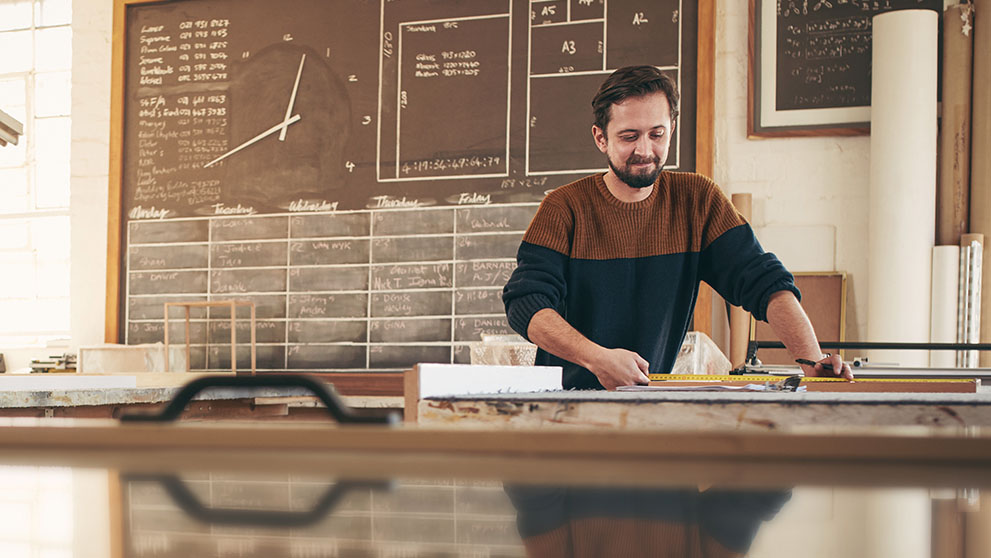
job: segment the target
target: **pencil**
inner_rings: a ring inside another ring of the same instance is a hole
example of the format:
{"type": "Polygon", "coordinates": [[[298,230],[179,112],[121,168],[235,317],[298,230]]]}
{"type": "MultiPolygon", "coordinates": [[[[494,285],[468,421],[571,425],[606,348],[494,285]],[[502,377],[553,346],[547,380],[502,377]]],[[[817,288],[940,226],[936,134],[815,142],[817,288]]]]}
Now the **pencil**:
{"type": "MultiPolygon", "coordinates": [[[[814,366],[819,363],[803,358],[798,358],[795,362],[799,364],[810,366],[814,366]]],[[[833,371],[833,366],[828,363],[820,363],[823,369],[833,371]]]]}

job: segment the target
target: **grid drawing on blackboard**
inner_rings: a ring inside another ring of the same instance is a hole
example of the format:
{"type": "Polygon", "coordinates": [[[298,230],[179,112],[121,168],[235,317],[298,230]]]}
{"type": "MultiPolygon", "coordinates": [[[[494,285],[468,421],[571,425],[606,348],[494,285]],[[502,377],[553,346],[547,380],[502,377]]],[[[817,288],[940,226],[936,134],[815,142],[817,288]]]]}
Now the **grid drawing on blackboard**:
{"type": "MultiPolygon", "coordinates": [[[[468,362],[468,344],[484,334],[511,334],[502,309],[501,289],[515,266],[515,250],[536,208],[533,203],[482,207],[449,207],[235,217],[186,218],[167,221],[134,221],[129,224],[126,343],[156,342],[163,337],[163,302],[251,300],[257,307],[258,370],[387,370],[404,367],[408,362],[468,362]]],[[[191,368],[223,369],[230,367],[229,352],[222,343],[230,338],[229,322],[205,309],[193,309],[191,368]]],[[[238,367],[249,358],[247,343],[238,346],[238,367]]],[[[182,335],[182,323],[172,322],[171,336],[182,335]]],[[[248,340],[247,331],[238,331],[238,339],[248,340]]]]}
{"type": "MultiPolygon", "coordinates": [[[[565,3],[567,9],[561,10],[559,1],[532,1],[528,30],[527,139],[525,168],[528,175],[552,175],[599,172],[606,170],[601,156],[591,141],[590,120],[574,117],[589,112],[589,102],[605,78],[619,67],[640,64],[646,59],[673,77],[681,94],[682,42],[682,19],[681,0],[677,1],[670,14],[662,10],[650,10],[652,3],[645,0],[611,0],[603,4],[591,2],[565,3]],[[665,17],[664,22],[650,21],[658,13],[665,17]]],[[[680,167],[681,129],[677,126],[667,168],[680,167]]]]}

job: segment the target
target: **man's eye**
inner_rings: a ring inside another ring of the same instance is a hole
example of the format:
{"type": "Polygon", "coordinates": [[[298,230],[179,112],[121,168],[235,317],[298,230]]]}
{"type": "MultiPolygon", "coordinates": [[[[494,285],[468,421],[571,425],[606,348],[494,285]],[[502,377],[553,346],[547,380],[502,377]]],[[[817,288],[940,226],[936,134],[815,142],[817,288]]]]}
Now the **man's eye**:
{"type": "Polygon", "coordinates": [[[663,131],[659,132],[655,132],[652,134],[652,138],[655,139],[659,139],[663,138],[665,134],[664,133],[663,131]]]}
{"type": "Polygon", "coordinates": [[[621,139],[624,141],[634,141],[636,138],[636,136],[621,136],[621,139]]]}

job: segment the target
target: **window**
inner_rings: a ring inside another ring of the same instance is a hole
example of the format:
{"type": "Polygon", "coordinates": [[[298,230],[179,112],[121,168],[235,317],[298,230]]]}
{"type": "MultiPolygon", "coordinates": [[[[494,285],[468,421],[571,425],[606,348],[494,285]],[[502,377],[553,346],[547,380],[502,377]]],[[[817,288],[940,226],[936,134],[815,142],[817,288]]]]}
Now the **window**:
{"type": "Polygon", "coordinates": [[[75,536],[74,514],[73,471],[68,469],[33,467],[15,467],[5,466],[0,468],[0,556],[7,558],[72,558],[75,536]]]}
{"type": "Polygon", "coordinates": [[[71,83],[71,0],[0,0],[0,108],[24,124],[24,134],[18,145],[0,146],[0,345],[38,345],[52,339],[69,337],[69,174],[71,83]]]}

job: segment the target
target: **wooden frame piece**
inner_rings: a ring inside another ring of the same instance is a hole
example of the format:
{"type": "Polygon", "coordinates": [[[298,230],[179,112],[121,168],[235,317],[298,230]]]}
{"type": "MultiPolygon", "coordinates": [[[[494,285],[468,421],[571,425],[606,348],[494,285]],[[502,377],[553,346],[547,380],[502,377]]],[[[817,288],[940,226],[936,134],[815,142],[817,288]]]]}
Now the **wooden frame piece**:
{"type": "MultiPolygon", "coordinates": [[[[713,173],[714,159],[714,141],[715,42],[716,26],[715,0],[698,0],[698,34],[696,87],[697,91],[696,152],[696,172],[711,177],[713,173]]],[[[713,291],[709,285],[702,283],[699,287],[693,318],[693,330],[702,332],[711,337],[713,329],[712,313],[713,309],[712,302],[713,291]]]]}
{"type": "Polygon", "coordinates": [[[768,97],[773,98],[775,87],[774,80],[777,66],[776,33],[776,4],[771,0],[749,0],[748,51],[748,91],[747,120],[748,138],[761,138],[816,136],[846,136],[867,135],[870,131],[870,106],[860,107],[790,110],[787,118],[771,104],[766,101],[768,97]],[[775,122],[765,123],[763,118],[769,114],[775,122]]]}
{"type": "Polygon", "coordinates": [[[122,195],[124,138],[124,107],[126,20],[126,7],[131,4],[151,4],[154,0],[113,0],[111,90],[110,103],[109,164],[107,262],[105,325],[104,341],[108,343],[119,343],[120,323],[119,319],[121,268],[120,256],[123,236],[122,195]]]}
{"type": "Polygon", "coordinates": [[[236,342],[236,310],[238,306],[245,306],[250,308],[250,351],[251,367],[250,374],[256,374],[256,312],[254,302],[246,301],[229,300],[208,302],[203,301],[189,302],[164,302],[164,326],[165,366],[166,372],[170,371],[169,358],[170,335],[169,330],[169,311],[171,307],[180,307],[185,309],[185,342],[186,372],[190,372],[190,309],[194,307],[200,308],[221,307],[228,307],[230,311],[231,345],[231,371],[237,375],[236,342]]]}

